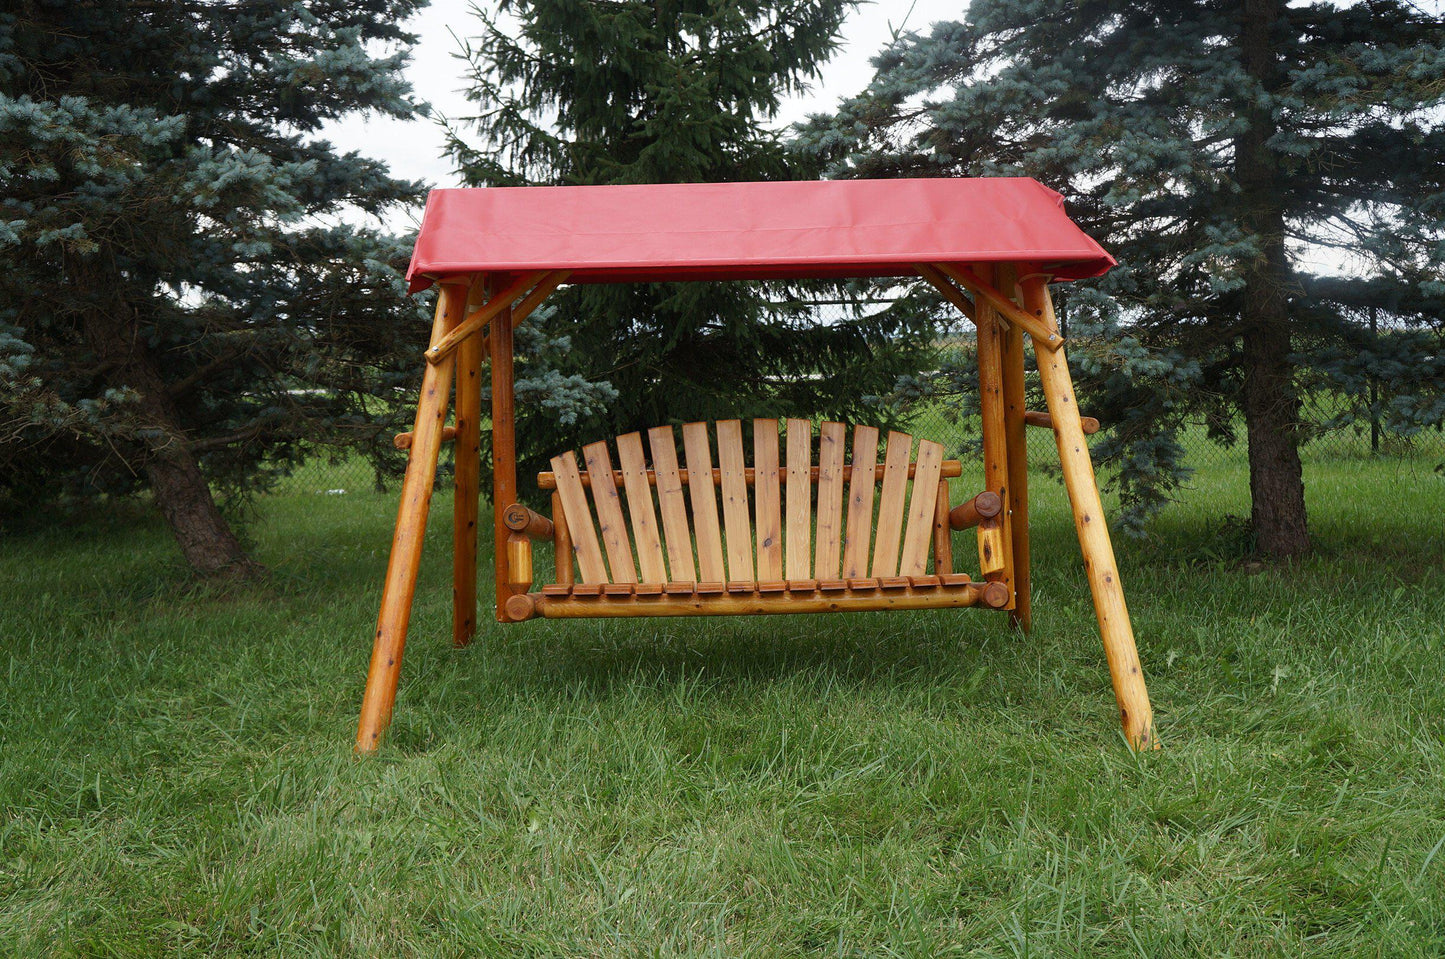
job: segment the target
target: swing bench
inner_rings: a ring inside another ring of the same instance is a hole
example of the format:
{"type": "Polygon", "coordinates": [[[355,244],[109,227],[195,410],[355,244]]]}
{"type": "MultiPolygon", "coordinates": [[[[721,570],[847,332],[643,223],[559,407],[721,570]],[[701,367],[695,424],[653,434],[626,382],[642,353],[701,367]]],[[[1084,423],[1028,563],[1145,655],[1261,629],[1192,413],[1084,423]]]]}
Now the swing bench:
{"type": "Polygon", "coordinates": [[[414,430],[396,438],[409,453],[357,737],[358,752],[374,751],[391,721],[440,445],[455,442],[453,642],[464,647],[476,631],[482,363],[490,364],[496,619],[727,615],[976,607],[1003,611],[1023,631],[1031,625],[1026,426],[1053,429],[1125,735],[1136,749],[1155,747],[1151,711],[1085,439],[1098,423],[1079,415],[1047,283],[1101,275],[1115,262],[1064,215],[1059,195],[1026,178],[442,189],[431,192],[408,275],[412,291],[440,285],[414,430]],[[689,423],[652,427],[556,455],[536,485],[551,494],[550,518],[518,502],[512,333],[561,284],[805,278],[920,277],[974,323],[977,338],[984,488],[955,502],[950,482],[964,472],[939,443],[895,431],[802,419],[689,423]],[[1024,334],[1033,342],[1047,413],[1024,407],[1024,334]],[[954,565],[954,533],[974,529],[978,579],[954,565]],[[531,546],[540,539],[554,546],[553,581],[537,583],[531,546]],[[455,420],[445,424],[454,380],[455,420]]]}
{"type": "Polygon", "coordinates": [[[1009,605],[1012,593],[998,578],[1006,569],[1000,497],[985,490],[951,516],[948,479],[962,474],[960,462],[944,459],[942,445],[923,439],[912,462],[913,436],[889,432],[884,462],[878,463],[879,430],[864,425],[853,430],[851,462],[845,466],[846,427],[838,422],[821,423],[815,455],[811,420],[787,419],[783,461],[777,420],[753,420],[753,466],[747,466],[742,423],[733,419],[715,424],[718,467],[714,468],[708,423],[688,423],[682,430],[686,468],[679,468],[674,429],[664,426],[646,431],[653,462],[649,469],[640,432],[616,438],[619,468],[615,470],[607,442],[584,447],[585,472],[571,451],[552,459],[553,470],[539,474],[538,487],[553,491],[551,522],[518,503],[505,512],[512,588],[531,587],[530,537],[552,540],[557,558],[557,583],[509,597],[505,609],[511,618],[762,614],[1009,605]],[[951,531],[978,525],[983,583],[953,569],[951,531]]]}

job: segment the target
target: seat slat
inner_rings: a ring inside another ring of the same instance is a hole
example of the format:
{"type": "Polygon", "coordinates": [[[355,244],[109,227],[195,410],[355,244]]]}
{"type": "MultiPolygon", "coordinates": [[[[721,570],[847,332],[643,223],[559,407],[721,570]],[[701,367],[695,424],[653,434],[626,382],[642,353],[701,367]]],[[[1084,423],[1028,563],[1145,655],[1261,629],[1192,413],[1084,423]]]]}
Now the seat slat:
{"type": "Polygon", "coordinates": [[[754,419],[754,496],[757,568],[757,580],[767,582],[783,579],[781,507],[781,482],[779,468],[779,433],[777,421],[772,419],[754,419]]]}
{"type": "Polygon", "coordinates": [[[842,550],[843,518],[842,509],[844,489],[843,480],[846,432],[843,423],[825,422],[821,424],[818,460],[819,476],[817,488],[815,576],[820,579],[831,579],[838,576],[842,550]]]}
{"type": "Polygon", "coordinates": [[[843,579],[863,578],[867,574],[875,492],[878,431],[875,427],[859,426],[854,430],[852,468],[848,491],[848,511],[846,524],[842,574],[843,579]]]}
{"type": "Polygon", "coordinates": [[[697,578],[693,558],[691,532],[687,514],[686,497],[683,491],[677,459],[674,433],[670,425],[649,429],[648,435],[656,481],[659,505],[670,573],[666,580],[675,583],[694,583],[697,578]]]}
{"type": "Polygon", "coordinates": [[[786,506],[786,578],[791,581],[811,579],[811,514],[812,510],[811,455],[812,424],[810,420],[788,419],[786,423],[787,471],[786,506]]]}
{"type": "Polygon", "coordinates": [[[572,536],[578,566],[585,584],[600,584],[608,581],[607,572],[575,458],[575,454],[569,451],[550,460],[557,479],[557,488],[572,536]]]}
{"type": "Polygon", "coordinates": [[[881,490],[871,573],[873,577],[897,577],[898,558],[906,501],[908,464],[912,443],[912,436],[894,431],[890,431],[886,448],[884,477],[881,490]]]}
{"type": "Polygon", "coordinates": [[[661,583],[667,579],[665,563],[641,437],[639,433],[634,432],[618,437],[618,453],[627,499],[627,505],[636,547],[641,581],[647,583],[661,583]]]}
{"type": "Polygon", "coordinates": [[[626,522],[622,512],[620,496],[614,481],[611,459],[606,443],[598,442],[583,447],[584,460],[592,480],[591,489],[602,542],[606,553],[612,583],[636,583],[637,577],[626,522]]]}
{"type": "Polygon", "coordinates": [[[754,579],[753,555],[754,551],[752,527],[749,509],[747,476],[741,424],[737,419],[717,422],[718,455],[720,467],[729,582],[748,582],[754,579]]]}
{"type": "Polygon", "coordinates": [[[942,445],[932,441],[920,440],[906,530],[899,567],[899,574],[908,577],[920,577],[925,575],[935,521],[935,506],[939,492],[939,480],[944,452],[942,445]]]}
{"type": "MultiPolygon", "coordinates": [[[[703,583],[723,583],[726,576],[715,489],[711,482],[690,482],[688,486],[696,540],[699,574],[703,583]]],[[[684,450],[690,477],[710,477],[712,472],[711,451],[705,422],[685,423],[683,429],[684,450]]]]}

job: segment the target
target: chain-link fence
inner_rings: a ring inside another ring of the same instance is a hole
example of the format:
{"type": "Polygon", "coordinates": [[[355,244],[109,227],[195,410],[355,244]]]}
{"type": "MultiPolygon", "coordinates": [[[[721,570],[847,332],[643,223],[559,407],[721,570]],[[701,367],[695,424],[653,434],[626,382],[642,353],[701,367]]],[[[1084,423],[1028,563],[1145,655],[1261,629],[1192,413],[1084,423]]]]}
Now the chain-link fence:
{"type": "MultiPolygon", "coordinates": [[[[1302,376],[1299,382],[1304,431],[1301,455],[1307,464],[1387,459],[1431,471],[1445,464],[1445,433],[1438,425],[1406,433],[1393,427],[1381,406],[1382,384],[1369,381],[1351,391],[1325,378],[1302,376]]],[[[879,397],[879,404],[916,434],[945,444],[952,456],[968,457],[978,452],[980,431],[975,397],[968,394],[973,385],[965,381],[963,394],[950,394],[946,388],[922,391],[905,399],[879,397]]],[[[364,491],[381,491],[394,487],[400,477],[400,466],[380,467],[360,456],[338,458],[316,457],[292,473],[277,487],[280,492],[341,494],[364,491]]],[[[1221,437],[1217,422],[1213,431],[1202,422],[1187,424],[1177,438],[1184,451],[1183,466],[1195,472],[1247,468],[1247,452],[1242,421],[1235,424],[1233,441],[1221,437]]],[[[856,309],[883,308],[891,301],[852,301],[820,300],[814,311],[820,322],[838,322],[856,314],[856,309]]],[[[1045,428],[1028,430],[1028,453],[1031,464],[1048,464],[1057,462],[1052,433],[1045,428]]],[[[959,330],[945,345],[971,357],[971,331],[959,330]]],[[[451,476],[451,449],[444,446],[439,465],[439,479],[451,476]]],[[[1037,374],[1031,368],[1026,376],[1031,387],[1037,387],[1037,374]]],[[[930,370],[919,379],[927,385],[930,370]]]]}

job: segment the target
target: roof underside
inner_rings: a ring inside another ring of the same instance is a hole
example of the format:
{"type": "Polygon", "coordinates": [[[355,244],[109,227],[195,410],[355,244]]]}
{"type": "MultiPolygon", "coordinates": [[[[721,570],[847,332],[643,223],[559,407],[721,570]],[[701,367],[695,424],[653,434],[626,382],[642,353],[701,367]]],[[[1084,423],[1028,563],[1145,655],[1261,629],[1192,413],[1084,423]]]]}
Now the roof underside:
{"type": "Polygon", "coordinates": [[[915,264],[1009,262],[1062,280],[1104,274],[1116,262],[1066,216],[1060,195],[1029,178],[981,178],[707,183],[432,190],[407,276],[412,292],[424,289],[436,279],[458,274],[568,270],[570,283],[653,282],[681,280],[912,276],[915,264]]]}

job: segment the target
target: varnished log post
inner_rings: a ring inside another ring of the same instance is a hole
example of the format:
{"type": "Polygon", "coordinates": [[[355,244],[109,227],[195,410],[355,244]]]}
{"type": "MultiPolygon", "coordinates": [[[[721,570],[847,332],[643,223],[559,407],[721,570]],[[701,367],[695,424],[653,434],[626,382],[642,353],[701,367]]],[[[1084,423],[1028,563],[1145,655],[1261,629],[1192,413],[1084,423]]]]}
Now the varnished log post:
{"type": "MultiPolygon", "coordinates": [[[[1012,323],[1002,336],[1002,386],[1007,464],[1010,543],[1015,604],[1009,614],[1011,623],[1027,633],[1031,628],[1031,592],[1028,477],[1027,467],[1024,342],[1023,328],[1012,323]]],[[[1011,265],[994,267],[994,286],[1010,296],[1015,288],[1015,271],[1011,265]]]]}
{"type": "MultiPolygon", "coordinates": [[[[1063,348],[1036,351],[1043,389],[1047,400],[1099,626],[1126,738],[1138,750],[1157,748],[1150,703],[1085,438],[1063,348]]],[[[1032,277],[1023,283],[1024,307],[1052,326],[1055,322],[1045,280],[1032,277]]]]}
{"type": "Polygon", "coordinates": [[[499,313],[492,321],[488,340],[491,352],[493,496],[495,564],[495,601],[496,619],[500,622],[517,621],[506,601],[518,591],[512,586],[507,545],[508,531],[505,522],[505,510],[517,500],[517,471],[516,464],[512,310],[508,308],[499,313]]]}
{"type": "MultiPolygon", "coordinates": [[[[453,645],[459,648],[469,645],[476,631],[477,585],[478,511],[479,507],[482,335],[478,331],[464,340],[456,351],[455,416],[456,437],[455,456],[453,599],[453,645]]],[[[486,292],[484,282],[472,283],[467,309],[472,310],[480,306],[486,292]]]]}
{"type": "MultiPolygon", "coordinates": [[[[384,587],[365,693],[362,704],[355,748],[360,754],[374,751],[391,721],[409,623],[454,366],[448,361],[438,364],[426,364],[384,587]]],[[[465,313],[467,286],[463,283],[441,286],[431,335],[434,344],[460,321],[465,313]]]]}
{"type": "MultiPolygon", "coordinates": [[[[1001,325],[993,305],[981,297],[975,306],[982,439],[984,463],[985,488],[999,494],[1005,511],[1009,508],[1011,492],[1009,474],[1005,408],[1003,392],[1003,358],[1001,325]]],[[[1014,579],[1009,524],[1001,521],[998,525],[998,533],[986,538],[980,535],[980,547],[996,554],[990,559],[982,556],[986,579],[1003,583],[1013,597],[1014,579]]]]}
{"type": "Polygon", "coordinates": [[[509,534],[507,542],[509,577],[509,586],[513,592],[525,593],[529,591],[533,583],[532,542],[525,534],[514,532],[509,534]]]}

